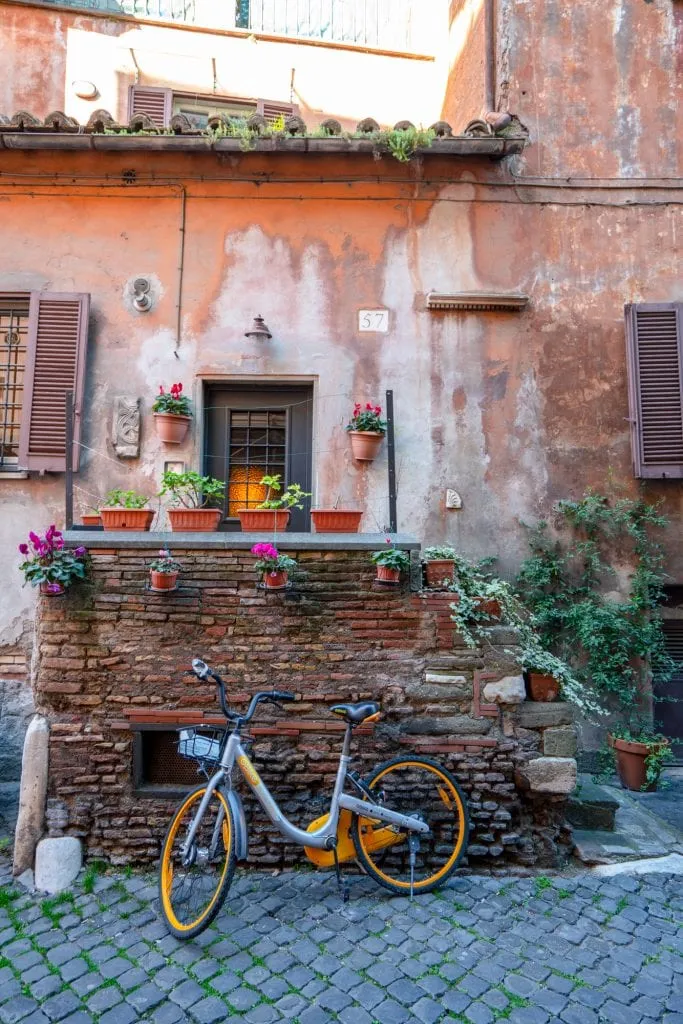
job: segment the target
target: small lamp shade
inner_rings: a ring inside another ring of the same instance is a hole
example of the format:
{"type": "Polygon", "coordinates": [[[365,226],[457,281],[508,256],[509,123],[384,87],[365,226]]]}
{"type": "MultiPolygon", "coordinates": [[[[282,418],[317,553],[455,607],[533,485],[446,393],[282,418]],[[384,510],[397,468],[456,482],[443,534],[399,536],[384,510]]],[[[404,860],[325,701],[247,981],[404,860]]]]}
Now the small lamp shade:
{"type": "Polygon", "coordinates": [[[272,335],[262,316],[258,314],[253,320],[251,327],[245,334],[246,337],[263,341],[271,339],[272,335]]]}

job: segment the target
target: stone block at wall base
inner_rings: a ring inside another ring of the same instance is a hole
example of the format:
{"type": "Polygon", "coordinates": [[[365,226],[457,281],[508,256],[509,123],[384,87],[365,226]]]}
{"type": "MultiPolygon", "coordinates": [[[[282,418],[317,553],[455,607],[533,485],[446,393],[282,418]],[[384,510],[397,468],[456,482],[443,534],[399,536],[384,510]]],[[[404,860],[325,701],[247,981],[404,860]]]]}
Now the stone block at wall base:
{"type": "Polygon", "coordinates": [[[14,849],[13,872],[17,876],[33,865],[36,846],[42,834],[44,821],[48,779],[49,749],[49,726],[47,718],[36,714],[29,724],[24,742],[19,807],[14,849]]]}
{"type": "Polygon", "coordinates": [[[499,680],[486,683],[483,690],[484,701],[488,703],[507,704],[520,704],[526,699],[526,691],[523,677],[520,675],[504,676],[499,680]]]}
{"type": "Polygon", "coordinates": [[[551,727],[543,731],[543,755],[551,757],[575,757],[577,750],[577,738],[576,733],[573,727],[551,727]]]}
{"type": "Polygon", "coordinates": [[[521,706],[517,715],[517,724],[523,728],[530,729],[536,729],[571,724],[573,720],[573,710],[572,705],[562,702],[552,702],[548,703],[527,701],[521,706]]]}
{"type": "Polygon", "coordinates": [[[82,866],[82,847],[79,839],[69,836],[53,838],[47,838],[40,841],[36,848],[35,871],[35,887],[52,895],[70,887],[75,880],[82,866]]]}
{"type": "Polygon", "coordinates": [[[516,780],[520,788],[530,790],[536,793],[548,793],[566,795],[574,790],[577,780],[577,766],[575,758],[541,757],[529,761],[518,769],[516,773],[516,780]]]}

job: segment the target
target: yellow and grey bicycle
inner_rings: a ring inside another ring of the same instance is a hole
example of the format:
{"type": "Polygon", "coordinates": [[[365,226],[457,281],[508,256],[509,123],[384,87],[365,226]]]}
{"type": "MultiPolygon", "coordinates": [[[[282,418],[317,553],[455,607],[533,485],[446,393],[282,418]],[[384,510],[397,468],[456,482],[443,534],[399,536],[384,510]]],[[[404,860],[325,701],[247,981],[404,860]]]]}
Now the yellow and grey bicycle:
{"type": "Polygon", "coordinates": [[[169,931],[180,939],[191,939],[207,927],[220,910],[231,883],[237,861],[248,859],[248,833],[242,802],[231,781],[235,765],[268,817],[287,839],[303,847],[310,860],[319,867],[335,867],[343,898],[348,896],[341,879],[340,865],[355,859],[369,876],[392,892],[404,895],[428,892],[445,882],[454,871],[467,846],[468,822],[465,800],[456,779],[444,768],[427,758],[408,756],[382,763],[366,779],[349,769],[352,728],[379,719],[377,703],[336,704],[329,709],[347,722],[329,813],[312,822],[305,831],[293,825],[282,812],[241,745],[241,728],[251,720],[259,704],[294,702],[294,694],[274,690],[255,693],[244,715],[228,708],[224,680],[203,661],[194,658],[191,669],[198,679],[216,683],[222,711],[233,729],[218,730],[180,729],[179,753],[197,761],[208,780],[184,797],[170,824],[162,848],[159,879],[162,914],[169,931]]]}

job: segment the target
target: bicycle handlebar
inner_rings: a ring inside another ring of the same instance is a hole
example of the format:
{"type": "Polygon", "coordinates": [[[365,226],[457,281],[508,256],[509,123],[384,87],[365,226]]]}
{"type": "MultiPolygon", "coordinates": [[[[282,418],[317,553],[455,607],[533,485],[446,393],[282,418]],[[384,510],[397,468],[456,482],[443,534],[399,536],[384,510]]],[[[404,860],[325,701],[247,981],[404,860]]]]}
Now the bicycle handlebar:
{"type": "Polygon", "coordinates": [[[259,703],[264,702],[291,702],[296,700],[295,694],[287,691],[259,691],[252,696],[248,710],[244,716],[230,710],[227,703],[224,680],[208,666],[208,664],[201,659],[195,657],[192,661],[192,673],[200,680],[212,679],[218,686],[221,709],[228,720],[245,723],[251,720],[259,703]]]}

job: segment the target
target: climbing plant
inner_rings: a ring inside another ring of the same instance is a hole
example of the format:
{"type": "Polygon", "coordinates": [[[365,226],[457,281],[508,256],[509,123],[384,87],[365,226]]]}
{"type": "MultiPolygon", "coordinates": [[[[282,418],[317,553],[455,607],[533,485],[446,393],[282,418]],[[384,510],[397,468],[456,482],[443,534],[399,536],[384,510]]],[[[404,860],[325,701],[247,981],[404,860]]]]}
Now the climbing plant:
{"type": "Polygon", "coordinates": [[[656,612],[664,597],[665,579],[663,552],[658,537],[669,523],[658,507],[640,498],[614,497],[589,491],[579,500],[561,500],[554,505],[552,522],[544,521],[530,529],[531,554],[522,564],[516,583],[516,591],[533,616],[536,629],[543,645],[568,664],[586,691],[618,713],[630,735],[652,732],[652,723],[647,724],[647,679],[653,674],[666,680],[675,667],[666,650],[662,623],[656,612]]]}

